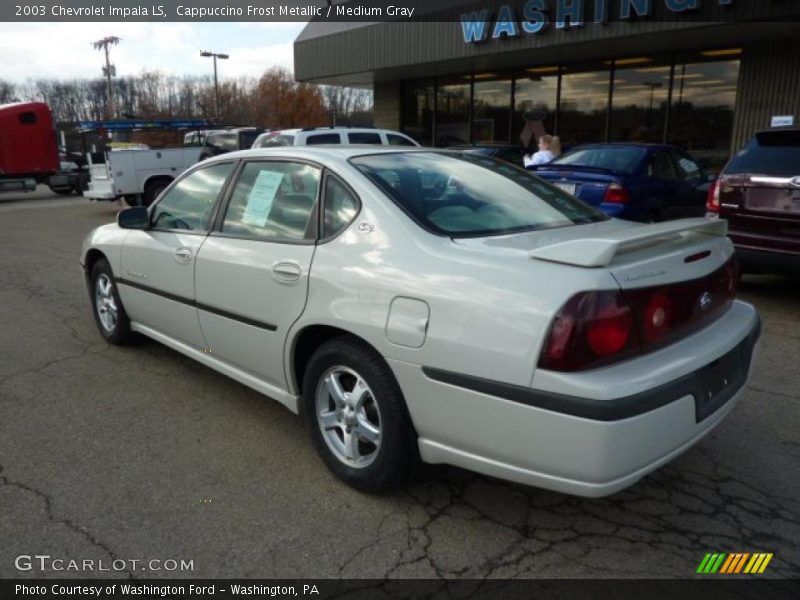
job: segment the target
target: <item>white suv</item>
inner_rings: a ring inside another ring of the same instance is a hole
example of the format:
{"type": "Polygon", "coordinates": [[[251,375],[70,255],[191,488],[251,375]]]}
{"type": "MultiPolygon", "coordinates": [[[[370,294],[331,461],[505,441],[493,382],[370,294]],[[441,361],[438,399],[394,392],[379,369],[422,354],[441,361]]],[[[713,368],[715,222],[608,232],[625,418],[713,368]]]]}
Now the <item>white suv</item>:
{"type": "Polygon", "coordinates": [[[406,135],[396,131],[370,128],[330,127],[313,127],[315,128],[274,130],[263,133],[254,141],[252,148],[264,148],[271,147],[334,144],[340,144],[361,145],[365,144],[399,146],[420,146],[417,142],[406,135]]]}

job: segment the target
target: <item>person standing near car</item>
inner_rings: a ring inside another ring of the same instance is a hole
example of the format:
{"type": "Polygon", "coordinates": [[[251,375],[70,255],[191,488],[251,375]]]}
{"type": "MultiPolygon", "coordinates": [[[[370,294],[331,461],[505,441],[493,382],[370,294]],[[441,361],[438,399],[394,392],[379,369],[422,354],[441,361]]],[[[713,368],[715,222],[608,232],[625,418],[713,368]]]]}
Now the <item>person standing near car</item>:
{"type": "Polygon", "coordinates": [[[525,155],[523,159],[524,165],[526,167],[541,165],[549,163],[561,154],[561,148],[560,139],[556,136],[544,135],[539,138],[538,145],[538,151],[534,153],[525,155]]]}

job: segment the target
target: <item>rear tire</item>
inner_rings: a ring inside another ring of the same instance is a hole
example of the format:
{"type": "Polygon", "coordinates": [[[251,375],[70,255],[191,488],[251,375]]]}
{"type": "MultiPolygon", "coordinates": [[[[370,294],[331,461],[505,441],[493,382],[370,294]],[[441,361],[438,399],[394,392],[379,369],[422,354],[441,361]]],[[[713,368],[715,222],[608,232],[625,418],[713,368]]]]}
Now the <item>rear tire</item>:
{"type": "Polygon", "coordinates": [[[90,276],[90,296],[95,320],[101,334],[108,343],[115,345],[127,345],[133,341],[134,335],[130,327],[130,322],[121,301],[110,265],[106,259],[102,258],[93,265],[90,276]]]}
{"type": "Polygon", "coordinates": [[[303,382],[303,405],[307,424],[313,443],[325,464],[337,477],[352,487],[365,492],[380,492],[400,485],[407,477],[416,459],[416,438],[402,393],[393,375],[380,355],[372,348],[350,337],[344,336],[326,342],[315,351],[307,366],[303,382]]]}

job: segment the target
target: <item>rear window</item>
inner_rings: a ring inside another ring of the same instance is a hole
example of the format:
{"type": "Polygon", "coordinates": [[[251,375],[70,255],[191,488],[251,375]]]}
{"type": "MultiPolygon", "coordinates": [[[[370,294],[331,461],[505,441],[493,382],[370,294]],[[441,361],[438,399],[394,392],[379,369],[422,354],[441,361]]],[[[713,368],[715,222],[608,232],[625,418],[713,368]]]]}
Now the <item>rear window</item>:
{"type": "Polygon", "coordinates": [[[19,114],[18,119],[21,124],[31,125],[37,123],[37,116],[35,112],[31,111],[27,111],[19,114]]]}
{"type": "Polygon", "coordinates": [[[329,134],[321,134],[311,135],[307,138],[306,145],[332,144],[340,144],[340,135],[337,133],[333,133],[329,134]]]}
{"type": "Polygon", "coordinates": [[[234,133],[227,133],[223,134],[218,134],[210,136],[207,140],[207,145],[226,151],[230,151],[237,150],[237,135],[234,133]]]}
{"type": "Polygon", "coordinates": [[[421,226],[434,233],[456,237],[496,235],[559,227],[602,220],[606,217],[591,207],[543,182],[528,172],[502,161],[477,155],[425,152],[399,153],[355,157],[350,161],[421,226]]]}
{"type": "Polygon", "coordinates": [[[417,146],[414,142],[408,138],[395,134],[387,134],[388,145],[401,146],[417,146]]]}
{"type": "Polygon", "coordinates": [[[262,148],[272,147],[291,146],[294,142],[294,135],[273,135],[271,136],[265,136],[259,139],[257,144],[253,147],[262,148]]]}
{"type": "Polygon", "coordinates": [[[630,174],[636,171],[646,153],[646,149],[633,147],[615,148],[601,147],[599,148],[579,148],[555,159],[552,164],[579,166],[630,174]]]}
{"type": "Polygon", "coordinates": [[[800,131],[773,131],[760,133],[753,139],[737,154],[733,158],[725,170],[725,174],[755,174],[786,177],[800,175],[800,131]]]}
{"type": "Polygon", "coordinates": [[[348,133],[349,144],[372,144],[381,145],[382,141],[380,136],[378,133],[362,132],[358,132],[354,133],[348,133]]]}

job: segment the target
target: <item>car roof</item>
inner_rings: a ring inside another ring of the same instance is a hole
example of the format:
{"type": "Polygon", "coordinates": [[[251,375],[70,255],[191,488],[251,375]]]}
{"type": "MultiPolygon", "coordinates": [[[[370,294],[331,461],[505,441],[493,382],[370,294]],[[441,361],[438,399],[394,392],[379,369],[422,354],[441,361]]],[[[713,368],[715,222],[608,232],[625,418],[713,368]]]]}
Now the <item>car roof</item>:
{"type": "Polygon", "coordinates": [[[517,144],[505,142],[478,142],[471,144],[465,144],[452,146],[448,146],[448,148],[462,150],[478,148],[496,148],[500,149],[505,148],[522,148],[522,144],[517,144]]]}
{"type": "Polygon", "coordinates": [[[605,148],[638,148],[646,150],[659,149],[676,149],[680,150],[680,148],[674,145],[660,143],[638,142],[619,142],[615,143],[602,143],[580,144],[571,147],[569,151],[580,149],[605,148]]]}
{"type": "Polygon", "coordinates": [[[302,159],[317,160],[336,159],[347,160],[355,156],[404,153],[409,152],[442,152],[444,149],[406,146],[391,146],[370,144],[356,145],[349,145],[329,144],[331,145],[293,146],[283,146],[263,148],[256,148],[236,151],[207,160],[238,158],[281,157],[290,157],[302,159]]]}

